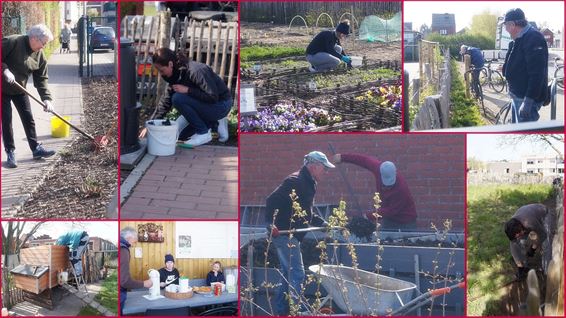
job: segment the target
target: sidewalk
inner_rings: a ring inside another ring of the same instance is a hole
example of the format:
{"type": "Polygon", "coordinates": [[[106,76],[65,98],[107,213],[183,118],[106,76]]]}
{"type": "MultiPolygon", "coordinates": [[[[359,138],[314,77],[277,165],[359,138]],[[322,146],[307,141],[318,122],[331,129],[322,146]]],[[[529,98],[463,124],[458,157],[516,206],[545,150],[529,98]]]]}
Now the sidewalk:
{"type": "MultiPolygon", "coordinates": [[[[121,188],[122,196],[131,190],[130,195],[120,211],[121,219],[238,219],[238,147],[212,146],[202,146],[194,149],[177,149],[175,155],[164,157],[154,157],[146,154],[155,159],[147,170],[139,172],[143,177],[132,189],[127,189],[124,185],[132,181],[124,182],[121,188]]],[[[133,171],[128,178],[135,177],[139,173],[133,171]]]]}
{"type": "MultiPolygon", "coordinates": [[[[12,106],[14,136],[16,147],[15,155],[18,162],[18,167],[14,169],[5,168],[6,155],[2,148],[2,218],[17,217],[16,212],[43,179],[58,156],[57,155],[45,160],[33,160],[20,118],[16,110],[12,106]]],[[[78,75],[78,59],[76,38],[71,43],[72,54],[59,54],[59,50],[54,51],[48,61],[49,83],[49,88],[53,97],[53,103],[56,112],[64,116],[71,116],[71,122],[81,128],[81,118],[83,114],[83,101],[81,79],[78,75]]],[[[58,139],[51,137],[51,126],[50,122],[51,114],[44,112],[40,105],[31,100],[31,105],[35,120],[38,139],[47,149],[59,151],[74,139],[77,133],[71,128],[71,137],[58,139]]],[[[33,81],[30,77],[27,88],[33,95],[38,96],[37,91],[33,85],[33,81]]],[[[97,71],[97,64],[93,67],[97,71]]]]}

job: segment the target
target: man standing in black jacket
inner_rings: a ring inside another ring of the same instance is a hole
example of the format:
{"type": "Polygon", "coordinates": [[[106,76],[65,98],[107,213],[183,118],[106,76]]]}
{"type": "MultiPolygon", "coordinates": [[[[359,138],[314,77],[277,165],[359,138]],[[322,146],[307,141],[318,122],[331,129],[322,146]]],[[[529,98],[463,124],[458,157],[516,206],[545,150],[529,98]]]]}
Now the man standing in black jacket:
{"type": "Polygon", "coordinates": [[[274,297],[275,310],[277,315],[287,315],[289,311],[289,301],[295,304],[299,302],[302,284],[305,278],[305,272],[302,258],[300,241],[304,238],[305,233],[297,233],[292,235],[284,234],[279,235],[279,230],[286,230],[304,228],[311,226],[323,226],[327,223],[319,216],[313,212],[314,199],[317,184],[322,178],[328,169],[336,167],[327,160],[325,153],[317,151],[312,151],[304,157],[304,165],[300,170],[290,175],[268,196],[266,204],[266,222],[270,225],[273,244],[276,248],[283,276],[282,282],[274,297]],[[293,197],[300,206],[301,211],[297,211],[293,206],[293,197]],[[288,302],[285,297],[286,292],[289,296],[288,302]]]}
{"type": "Polygon", "coordinates": [[[307,59],[310,64],[309,70],[312,72],[327,71],[336,68],[340,63],[342,61],[347,64],[351,64],[351,58],[347,56],[341,45],[340,41],[345,39],[350,33],[350,25],[349,20],[344,20],[338,25],[334,31],[323,31],[315,36],[306,49],[307,59]]]}
{"type": "Polygon", "coordinates": [[[34,159],[46,158],[54,155],[55,151],[45,149],[37,140],[36,129],[29,98],[23,91],[13,84],[17,82],[21,86],[26,87],[29,76],[32,75],[34,84],[45,106],[44,111],[49,112],[53,111],[52,97],[48,87],[48,73],[47,60],[42,49],[54,38],[51,32],[45,25],[39,24],[31,27],[26,35],[14,35],[2,38],[2,136],[7,157],[6,168],[17,168],[17,161],[15,155],[15,147],[12,123],[12,103],[13,103],[21,119],[30,149],[34,159]]]}
{"type": "Polygon", "coordinates": [[[509,84],[509,90],[513,103],[512,113],[513,117],[513,122],[520,122],[537,121],[540,117],[538,112],[547,96],[548,66],[548,50],[547,43],[543,35],[528,23],[522,10],[518,8],[514,8],[509,10],[505,15],[504,21],[505,29],[510,34],[513,39],[509,46],[503,67],[503,73],[509,84]]]}

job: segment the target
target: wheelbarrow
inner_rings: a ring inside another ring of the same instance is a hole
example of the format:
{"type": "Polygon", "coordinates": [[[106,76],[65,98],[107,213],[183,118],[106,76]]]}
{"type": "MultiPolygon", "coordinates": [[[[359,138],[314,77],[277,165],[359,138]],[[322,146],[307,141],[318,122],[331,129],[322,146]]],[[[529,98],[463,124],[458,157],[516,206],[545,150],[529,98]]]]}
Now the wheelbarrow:
{"type": "Polygon", "coordinates": [[[330,297],[342,311],[348,314],[365,316],[372,315],[401,315],[406,314],[430,302],[434,297],[448,293],[453,289],[459,287],[464,287],[464,283],[455,284],[449,287],[432,290],[420,295],[417,286],[413,283],[350,267],[338,265],[313,265],[308,268],[321,279],[321,283],[330,297]],[[414,295],[418,296],[413,299],[414,295]]]}

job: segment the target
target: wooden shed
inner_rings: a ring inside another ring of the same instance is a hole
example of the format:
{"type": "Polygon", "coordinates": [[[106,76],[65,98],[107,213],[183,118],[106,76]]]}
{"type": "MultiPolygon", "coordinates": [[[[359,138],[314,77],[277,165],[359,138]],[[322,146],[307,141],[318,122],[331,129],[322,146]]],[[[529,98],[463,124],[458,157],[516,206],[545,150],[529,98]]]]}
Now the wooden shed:
{"type": "MultiPolygon", "coordinates": [[[[68,255],[69,250],[67,246],[47,245],[39,246],[27,248],[20,251],[20,264],[32,266],[46,266],[48,274],[46,276],[48,288],[52,288],[58,285],[58,273],[68,267],[69,260],[68,255]]],[[[38,293],[35,291],[26,289],[25,287],[18,287],[31,292],[38,293]]]]}
{"type": "Polygon", "coordinates": [[[15,287],[37,294],[41,293],[48,288],[49,280],[49,268],[46,266],[37,266],[22,264],[16,267],[10,271],[14,278],[15,287]]]}

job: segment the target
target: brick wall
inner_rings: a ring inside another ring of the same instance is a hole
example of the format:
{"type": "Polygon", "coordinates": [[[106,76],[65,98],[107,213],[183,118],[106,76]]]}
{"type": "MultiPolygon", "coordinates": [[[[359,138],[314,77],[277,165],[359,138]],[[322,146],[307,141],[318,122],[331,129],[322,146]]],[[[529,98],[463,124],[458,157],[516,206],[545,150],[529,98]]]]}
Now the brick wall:
{"type": "MultiPolygon", "coordinates": [[[[338,153],[354,152],[372,155],[382,161],[388,160],[394,162],[401,173],[406,179],[415,201],[417,209],[419,228],[428,229],[432,220],[439,225],[446,218],[453,219],[453,229],[464,230],[465,156],[465,139],[464,135],[428,134],[408,135],[386,134],[361,135],[357,134],[299,134],[267,135],[241,134],[240,139],[240,205],[259,204],[264,205],[266,196],[290,173],[300,169],[304,155],[313,150],[321,150],[330,157],[329,142],[333,144],[338,153]]],[[[362,208],[368,211],[372,210],[375,180],[372,174],[366,170],[350,164],[339,165],[345,172],[357,199],[362,208]]],[[[351,213],[355,213],[355,206],[339,171],[332,170],[319,185],[315,200],[317,204],[336,204],[343,198],[351,209],[351,213]]]]}

